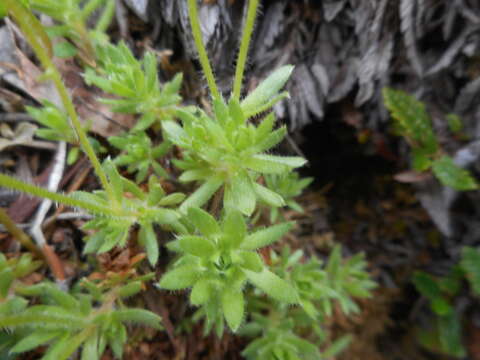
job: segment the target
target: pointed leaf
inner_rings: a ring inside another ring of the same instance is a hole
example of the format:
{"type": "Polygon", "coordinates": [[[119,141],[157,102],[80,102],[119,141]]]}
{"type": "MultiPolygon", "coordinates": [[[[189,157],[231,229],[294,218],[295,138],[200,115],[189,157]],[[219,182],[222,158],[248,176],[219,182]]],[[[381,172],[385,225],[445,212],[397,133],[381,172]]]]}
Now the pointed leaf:
{"type": "Polygon", "coordinates": [[[159,254],[159,250],[157,238],[153,229],[152,223],[149,222],[141,225],[139,233],[139,239],[146,249],[148,259],[151,265],[155,266],[158,260],[159,254]]]}
{"type": "Polygon", "coordinates": [[[198,306],[206,303],[210,300],[213,290],[209,280],[207,279],[201,279],[195,283],[190,294],[190,302],[194,305],[198,306]]]}
{"type": "Polygon", "coordinates": [[[179,245],[183,251],[192,255],[204,258],[209,258],[214,254],[216,250],[215,245],[211,241],[206,238],[197,236],[185,235],[187,236],[182,236],[178,238],[179,245]]]}
{"type": "Polygon", "coordinates": [[[294,67],[290,65],[286,65],[276,70],[257,86],[257,88],[251,93],[240,103],[244,113],[254,113],[256,108],[261,107],[265,103],[278,94],[278,93],[282,88],[290,77],[294,67]]]}
{"type": "Polygon", "coordinates": [[[188,208],[188,218],[191,222],[203,235],[207,236],[211,236],[220,233],[220,228],[216,221],[214,217],[207,212],[199,208],[195,207],[188,208]]]}
{"type": "Polygon", "coordinates": [[[237,210],[233,209],[228,212],[224,219],[223,224],[223,229],[225,234],[229,239],[230,246],[233,248],[237,248],[238,246],[243,240],[247,233],[247,227],[243,214],[237,210]]]}
{"type": "Polygon", "coordinates": [[[161,318],[157,315],[150,311],[142,309],[123,309],[121,310],[117,310],[114,312],[115,318],[122,322],[128,322],[140,324],[142,325],[146,325],[155,329],[162,329],[161,322],[161,318]]]}
{"type": "Polygon", "coordinates": [[[184,265],[174,268],[166,273],[165,273],[158,284],[160,288],[171,290],[180,290],[191,287],[196,282],[199,275],[199,271],[198,266],[194,265],[184,265]]]}
{"type": "Polygon", "coordinates": [[[298,295],[296,291],[290,284],[273,273],[265,268],[262,272],[255,272],[247,270],[244,270],[244,272],[250,282],[263,291],[268,295],[274,299],[283,302],[293,304],[298,302],[298,295]]]}
{"type": "Polygon", "coordinates": [[[284,199],[280,195],[269,189],[255,182],[254,187],[255,192],[260,199],[268,205],[272,207],[281,207],[285,205],[284,199]]]}
{"type": "Polygon", "coordinates": [[[238,329],[243,319],[244,313],[244,297],[242,292],[230,289],[226,289],[222,295],[222,307],[225,318],[230,329],[234,332],[238,329]]]}
{"type": "Polygon", "coordinates": [[[452,158],[447,156],[443,156],[442,158],[438,159],[433,162],[432,169],[436,177],[445,185],[461,191],[470,190],[474,190],[478,188],[478,185],[475,179],[471,176],[469,172],[455,164],[452,158]]]}
{"type": "Polygon", "coordinates": [[[237,175],[231,179],[229,184],[225,187],[224,201],[224,205],[228,212],[231,209],[236,209],[240,211],[244,214],[248,216],[252,214],[255,209],[256,203],[256,199],[254,190],[252,184],[252,182],[249,177],[246,173],[237,174],[237,175]]]}
{"type": "Polygon", "coordinates": [[[36,348],[41,345],[46,343],[52,339],[62,334],[58,332],[47,332],[43,330],[38,330],[25,337],[16,343],[14,347],[10,349],[10,352],[15,353],[19,353],[28,351],[36,348]]]}
{"type": "Polygon", "coordinates": [[[241,248],[247,250],[255,250],[271,244],[272,243],[278,240],[285,234],[294,226],[295,222],[288,222],[271,226],[267,228],[259,230],[247,236],[241,244],[241,248]]]}

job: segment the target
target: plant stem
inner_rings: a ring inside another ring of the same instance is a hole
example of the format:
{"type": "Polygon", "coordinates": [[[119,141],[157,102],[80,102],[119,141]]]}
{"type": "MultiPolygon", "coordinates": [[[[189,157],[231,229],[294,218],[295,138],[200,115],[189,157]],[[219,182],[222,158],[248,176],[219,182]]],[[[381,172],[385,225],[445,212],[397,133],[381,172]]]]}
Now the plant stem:
{"type": "Polygon", "coordinates": [[[233,89],[233,98],[239,100],[242,86],[242,83],[249,45],[254,26],[258,5],[259,0],[249,0],[249,4],[247,14],[246,22],[242,36],[238,57],[236,65],[236,69],[234,82],[233,89]]]}
{"type": "Polygon", "coordinates": [[[78,199],[58,193],[53,192],[38,186],[22,182],[12,177],[0,173],[0,186],[2,186],[30,194],[37,197],[46,198],[58,203],[62,203],[69,206],[82,208],[92,213],[116,216],[117,213],[114,209],[78,199]]]}
{"type": "Polygon", "coordinates": [[[74,129],[79,139],[82,149],[89,158],[100,181],[115,209],[119,209],[119,205],[118,201],[115,197],[113,189],[108,180],[80,122],[67,90],[63,83],[59,72],[52,61],[52,56],[51,45],[42,25],[35,16],[16,0],[5,0],[7,8],[16,20],[36,54],[45,70],[45,74],[53,81],[57,89],[62,102],[68,114],[74,129]]]}
{"type": "Polygon", "coordinates": [[[0,208],[0,223],[2,223],[10,234],[23,246],[31,252],[41,259],[45,259],[44,255],[39,249],[33,242],[31,238],[21,229],[14,222],[3,208],[0,208]]]}
{"type": "Polygon", "coordinates": [[[221,97],[217,87],[215,79],[209,60],[202,38],[202,34],[200,24],[198,18],[198,14],[196,0],[188,0],[188,10],[192,31],[197,51],[199,55],[199,59],[211,93],[213,98],[216,99],[221,97]]]}

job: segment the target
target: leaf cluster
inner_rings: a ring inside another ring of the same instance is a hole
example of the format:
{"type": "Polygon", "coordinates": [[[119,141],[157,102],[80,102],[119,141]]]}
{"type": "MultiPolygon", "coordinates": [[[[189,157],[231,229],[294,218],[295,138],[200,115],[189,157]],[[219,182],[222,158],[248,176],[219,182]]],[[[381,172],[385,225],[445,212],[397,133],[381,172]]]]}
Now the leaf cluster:
{"type": "Polygon", "coordinates": [[[369,278],[365,268],[366,264],[361,255],[346,259],[341,258],[340,247],[336,247],[332,252],[326,265],[322,267],[322,262],[314,257],[305,261],[303,252],[299,250],[292,253],[289,248],[285,246],[280,254],[271,251],[272,270],[278,275],[287,279],[293,286],[298,294],[301,308],[292,308],[280,303],[273,303],[260,299],[252,301],[251,320],[241,330],[241,334],[257,338],[250,343],[242,354],[249,359],[264,359],[287,360],[327,358],[333,356],[345,348],[350,340],[348,336],[337,339],[331,346],[320,353],[318,347],[315,343],[324,341],[327,335],[321,325],[327,317],[331,317],[333,304],[338,303],[346,314],[353,311],[358,311],[358,307],[353,301],[352,297],[367,297],[371,295],[370,291],[375,285],[369,278]],[[301,338],[302,334],[308,334],[307,339],[301,338]]]}
{"type": "Polygon", "coordinates": [[[151,168],[158,177],[168,177],[168,174],[158,161],[158,159],[164,156],[168,153],[172,146],[167,140],[154,147],[149,136],[144,131],[139,132],[131,132],[118,136],[113,136],[108,139],[111,145],[123,151],[120,155],[113,160],[113,163],[118,166],[127,166],[128,173],[136,173],[135,179],[136,183],[140,183],[145,180],[151,168]]]}
{"type": "Polygon", "coordinates": [[[47,345],[48,349],[41,359],[67,359],[76,351],[81,348],[81,359],[99,359],[107,347],[111,348],[115,356],[121,358],[123,351],[123,346],[127,340],[126,323],[134,323],[149,326],[156,329],[160,329],[160,317],[146,310],[140,309],[116,307],[115,303],[122,298],[133,295],[140,290],[139,286],[134,286],[127,284],[103,294],[91,283],[85,287],[86,291],[71,293],[64,292],[52,283],[43,282],[36,285],[18,288],[17,292],[24,297],[36,297],[42,303],[26,307],[22,311],[9,314],[0,318],[0,327],[19,331],[25,334],[10,348],[10,353],[22,353],[36,348],[42,345],[47,345]],[[99,301],[103,305],[95,306],[99,301]]]}
{"type": "Polygon", "coordinates": [[[98,47],[98,66],[94,68],[87,68],[84,75],[87,84],[97,86],[107,94],[116,95],[117,98],[101,98],[100,102],[110,105],[114,112],[134,114],[141,114],[140,118],[132,131],[141,131],[148,128],[157,121],[170,119],[174,117],[177,106],[181,100],[179,92],[182,81],[182,75],[178,74],[169,82],[164,83],[161,87],[158,77],[156,56],[148,51],[141,61],[137,60],[131,51],[123,41],[117,45],[105,44],[98,47]]]}
{"type": "MultiPolygon", "coordinates": [[[[431,119],[425,108],[424,104],[403,91],[384,88],[383,93],[385,104],[391,115],[396,121],[400,135],[405,137],[412,148],[413,158],[413,168],[417,171],[426,171],[431,169],[436,178],[444,185],[461,191],[478,189],[478,184],[468,171],[458,166],[450,156],[446,155],[442,152],[436,135],[433,128],[431,119]]],[[[449,122],[456,128],[458,128],[458,117],[450,115],[449,122]],[[453,120],[457,124],[452,124],[453,120]]]]}

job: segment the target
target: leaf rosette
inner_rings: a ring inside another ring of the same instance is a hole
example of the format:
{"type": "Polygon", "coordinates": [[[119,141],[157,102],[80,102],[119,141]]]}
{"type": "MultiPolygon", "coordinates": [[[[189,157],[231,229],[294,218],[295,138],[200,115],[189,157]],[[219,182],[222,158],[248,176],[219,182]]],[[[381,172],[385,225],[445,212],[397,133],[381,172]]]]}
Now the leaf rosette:
{"type": "Polygon", "coordinates": [[[255,250],[269,245],[280,239],[294,224],[290,222],[278,224],[267,228],[263,228],[252,233],[247,234],[247,226],[242,214],[236,210],[229,211],[220,224],[208,213],[198,208],[189,208],[187,218],[200,233],[196,235],[182,235],[168,245],[169,249],[179,252],[181,256],[159,282],[159,287],[170,290],[177,290],[192,288],[190,295],[190,300],[193,305],[204,307],[208,322],[215,322],[221,319],[222,325],[224,317],[229,327],[234,331],[238,329],[243,319],[244,309],[244,300],[243,289],[247,282],[260,289],[274,299],[286,303],[298,303],[297,294],[294,288],[287,282],[266,268],[261,256],[255,250]]]}
{"type": "Polygon", "coordinates": [[[305,164],[306,160],[300,157],[270,155],[266,153],[284,139],[288,129],[284,126],[274,129],[275,116],[272,112],[265,116],[256,127],[248,118],[266,110],[286,95],[275,95],[289,77],[293,67],[287,66],[276,71],[271,75],[240,103],[233,97],[227,104],[221,99],[213,99],[214,116],[210,117],[200,109],[194,111],[178,110],[176,115],[182,120],[182,126],[173,121],[164,121],[162,125],[168,139],[183,150],[183,159],[175,161],[175,165],[184,171],[179,180],[185,182],[197,181],[201,184],[197,189],[182,205],[180,210],[184,211],[193,206],[201,207],[205,203],[223,186],[223,201],[226,209],[235,209],[250,217],[255,209],[258,200],[274,207],[284,206],[285,202],[282,196],[257,182],[261,175],[286,173],[305,164]]]}

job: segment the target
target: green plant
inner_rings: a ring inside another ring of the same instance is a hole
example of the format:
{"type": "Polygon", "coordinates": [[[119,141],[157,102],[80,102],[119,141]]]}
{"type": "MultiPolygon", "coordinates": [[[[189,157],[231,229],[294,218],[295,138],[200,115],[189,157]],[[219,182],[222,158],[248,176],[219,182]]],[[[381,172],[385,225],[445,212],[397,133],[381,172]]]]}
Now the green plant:
{"type": "MultiPolygon", "coordinates": [[[[294,199],[311,181],[288,173],[306,162],[303,158],[270,154],[286,135],[286,127],[275,128],[275,117],[271,109],[274,104],[288,96],[282,89],[294,69],[289,65],[276,70],[251,93],[240,100],[246,58],[258,5],[258,0],[250,0],[238,57],[232,94],[228,100],[220,94],[202,41],[195,0],[188,0],[189,14],[200,62],[210,89],[212,112],[195,107],[181,107],[179,94],[182,78],[180,74],[164,85],[159,83],[155,56],[147,52],[139,62],[125,44],[111,45],[104,37],[100,47],[96,37],[83,30],[74,36],[67,32],[58,32],[74,42],[78,49],[89,42],[94,48],[93,57],[84,62],[86,84],[98,86],[105,94],[100,101],[111,106],[113,111],[141,115],[137,125],[127,133],[108,140],[122,152],[114,159],[100,160],[81,123],[59,73],[51,60],[53,53],[50,41],[39,21],[19,1],[5,0],[6,7],[23,31],[45,70],[44,79],[53,81],[59,93],[65,113],[46,101],[42,109],[29,110],[46,127],[38,134],[52,140],[62,140],[76,145],[87,155],[102,188],[91,192],[78,191],[68,195],[51,192],[0,173],[0,185],[87,211],[93,217],[83,227],[91,233],[85,237],[84,254],[99,254],[128,246],[135,237],[144,250],[151,266],[157,266],[160,251],[157,232],[176,236],[166,247],[178,255],[158,283],[158,287],[170,290],[191,289],[190,302],[199,308],[194,318],[206,317],[206,332],[214,329],[219,337],[224,333],[225,320],[230,330],[238,331],[243,322],[258,322],[270,310],[263,334],[272,342],[285,341],[286,348],[269,356],[286,360],[318,355],[318,347],[305,340],[305,329],[313,329],[319,342],[326,341],[326,335],[319,324],[330,314],[332,302],[337,302],[345,313],[359,310],[351,297],[366,297],[373,285],[365,271],[365,263],[360,256],[342,261],[339,247],[333,251],[326,267],[316,258],[305,260],[302,253],[282,250],[280,258],[272,249],[268,258],[265,247],[277,245],[295,223],[283,223],[257,228],[251,217],[261,204],[273,210],[286,205],[301,211],[294,199]],[[198,182],[197,188],[167,194],[156,175],[149,176],[147,184],[139,184],[147,178],[152,167],[157,176],[168,176],[176,186],[177,172],[167,172],[157,161],[175,145],[177,158],[172,161],[181,172],[178,177],[179,182],[198,182]],[[116,166],[127,166],[127,173],[136,173],[136,183],[120,174],[116,166]],[[275,329],[279,322],[272,321],[277,315],[291,320],[275,329]],[[162,142],[152,147],[153,134],[161,135],[162,142]],[[254,116],[263,117],[258,124],[251,120],[254,116]]],[[[66,358],[81,348],[83,359],[99,358],[108,345],[119,358],[127,338],[125,322],[134,321],[159,329],[159,317],[145,310],[128,308],[124,299],[139,293],[145,281],[153,280],[153,274],[107,273],[101,282],[83,280],[69,291],[63,291],[49,282],[15,288],[19,306],[0,319],[0,327],[12,328],[17,336],[8,338],[14,352],[27,351],[45,343],[49,346],[44,358],[66,358]]],[[[103,1],[91,0],[83,8],[74,0],[59,4],[44,0],[32,0],[38,10],[49,16],[56,8],[59,12],[55,18],[71,29],[80,29],[85,19],[103,1]],[[72,17],[73,9],[81,9],[82,18],[77,23],[72,17]]],[[[262,359],[271,350],[252,350],[253,344],[245,352],[246,357],[262,359]]],[[[341,339],[323,356],[331,356],[347,342],[341,339]]]]}
{"type": "MultiPolygon", "coordinates": [[[[427,112],[424,104],[418,101],[412,96],[402,91],[385,88],[383,92],[385,104],[392,116],[396,121],[398,131],[400,135],[404,137],[412,148],[413,159],[412,164],[415,171],[424,171],[431,170],[437,179],[443,184],[458,190],[473,190],[478,188],[478,184],[468,171],[455,164],[454,160],[443,152],[435,134],[430,117],[427,112]]],[[[450,115],[449,120],[451,128],[458,129],[458,117],[450,115]]]]}
{"type": "Polygon", "coordinates": [[[113,17],[115,8],[115,0],[90,0],[86,1],[78,0],[66,0],[62,1],[48,0],[25,0],[24,3],[28,4],[31,10],[37,11],[49,16],[57,22],[46,29],[48,36],[59,39],[53,47],[54,54],[59,57],[71,57],[77,55],[86,63],[91,65],[95,65],[95,43],[107,41],[105,33],[113,17]],[[89,31],[87,27],[87,21],[92,20],[96,23],[94,30],[89,31]],[[97,11],[102,11],[99,16],[93,15],[97,11]]]}
{"type": "Polygon", "coordinates": [[[480,252],[476,249],[469,247],[463,247],[461,257],[459,264],[453,267],[447,275],[443,277],[435,277],[427,273],[420,271],[415,272],[412,280],[417,290],[423,296],[428,300],[430,311],[435,315],[433,319],[433,325],[428,329],[418,328],[418,338],[421,344],[432,351],[444,353],[456,357],[464,357],[466,353],[463,344],[463,315],[459,314],[455,307],[455,302],[463,287],[462,283],[464,279],[468,280],[473,295],[480,296],[480,252]]]}
{"type": "Polygon", "coordinates": [[[273,298],[291,304],[298,302],[295,290],[286,282],[267,269],[256,250],[277,241],[292,227],[293,223],[283,223],[247,234],[247,225],[241,213],[237,211],[232,210],[226,214],[220,226],[212,216],[201,209],[192,207],[188,211],[187,219],[201,233],[197,235],[183,235],[168,245],[169,249],[180,252],[182,256],[176,260],[173,268],[163,276],[159,284],[162,289],[177,290],[192,287],[190,298],[190,303],[204,308],[209,323],[216,324],[217,333],[220,337],[223,332],[223,316],[232,330],[236,332],[244,317],[244,301],[243,290],[247,281],[260,289],[273,298]]]}
{"type": "Polygon", "coordinates": [[[297,291],[302,308],[292,308],[280,302],[272,302],[255,294],[250,294],[253,298],[251,311],[253,320],[249,322],[241,329],[241,334],[251,337],[257,337],[247,347],[242,354],[249,359],[261,359],[284,360],[330,358],[345,348],[351,340],[350,336],[341,337],[321,353],[315,343],[324,342],[328,337],[327,331],[321,327],[324,321],[332,315],[332,307],[337,303],[345,314],[359,311],[357,305],[352,301],[352,297],[370,297],[370,290],[375,287],[375,283],[370,280],[368,275],[365,271],[366,264],[361,254],[346,260],[341,259],[340,247],[336,246],[332,252],[325,267],[319,259],[313,258],[306,260],[302,251],[298,250],[292,253],[288,247],[283,247],[281,254],[270,251],[270,260],[272,264],[272,270],[278,275],[287,279],[297,291]],[[301,338],[306,335],[307,339],[301,338]]]}
{"type": "Polygon", "coordinates": [[[128,173],[136,173],[135,181],[138,183],[142,182],[147,176],[151,167],[155,174],[160,177],[169,177],[168,173],[163,168],[157,160],[166,155],[173,145],[166,141],[155,146],[152,145],[152,141],[145,132],[141,132],[127,133],[120,136],[113,136],[108,139],[110,143],[117,148],[125,151],[113,160],[114,164],[118,166],[127,166],[128,173]]]}
{"type": "MultiPolygon", "coordinates": [[[[10,349],[10,353],[20,353],[34,349],[41,345],[48,344],[48,348],[42,359],[67,359],[80,347],[82,347],[82,359],[99,359],[106,347],[110,347],[116,357],[121,358],[123,351],[123,346],[127,339],[126,323],[132,322],[160,329],[160,318],[149,311],[141,309],[125,308],[121,305],[121,299],[131,296],[140,291],[141,280],[137,279],[133,282],[123,284],[104,293],[92,283],[84,282],[85,291],[70,294],[63,291],[53,284],[46,282],[31,286],[17,288],[16,292],[25,297],[30,297],[34,296],[40,299],[42,303],[24,308],[23,311],[0,317],[0,327],[17,330],[26,334],[10,349]],[[97,302],[101,303],[100,308],[93,305],[97,302]]],[[[153,276],[143,277],[147,280],[153,276]]]]}
{"type": "Polygon", "coordinates": [[[144,55],[143,61],[137,60],[125,43],[121,42],[117,45],[107,44],[98,47],[98,66],[94,68],[87,68],[84,76],[87,84],[92,84],[98,87],[108,94],[115,95],[119,98],[102,98],[100,101],[111,106],[114,112],[137,114],[142,114],[132,131],[138,131],[145,130],[158,120],[164,120],[173,118],[181,98],[178,93],[182,82],[182,74],[177,74],[171,81],[160,86],[157,73],[157,64],[155,54],[148,52],[144,55]]]}

